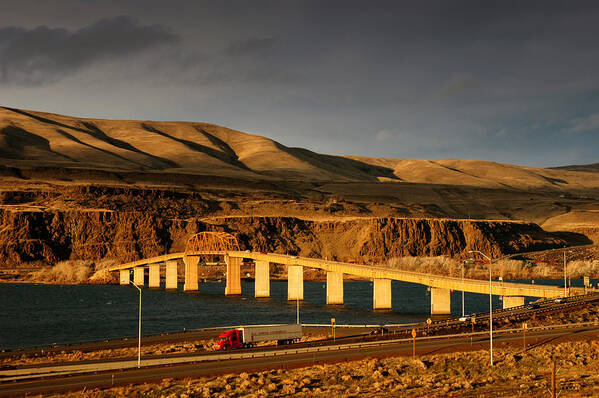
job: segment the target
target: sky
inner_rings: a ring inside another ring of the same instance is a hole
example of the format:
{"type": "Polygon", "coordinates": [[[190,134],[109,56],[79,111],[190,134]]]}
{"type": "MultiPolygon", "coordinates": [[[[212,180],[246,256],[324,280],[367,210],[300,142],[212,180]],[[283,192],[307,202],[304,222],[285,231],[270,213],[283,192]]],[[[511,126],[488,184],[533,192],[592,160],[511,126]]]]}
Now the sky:
{"type": "Polygon", "coordinates": [[[599,1],[472,1],[232,0],[199,1],[115,0],[0,0],[0,105],[76,116],[116,119],[203,121],[271,138],[287,146],[306,148],[320,153],[395,158],[444,159],[448,158],[477,159],[538,167],[599,163],[599,1]]]}

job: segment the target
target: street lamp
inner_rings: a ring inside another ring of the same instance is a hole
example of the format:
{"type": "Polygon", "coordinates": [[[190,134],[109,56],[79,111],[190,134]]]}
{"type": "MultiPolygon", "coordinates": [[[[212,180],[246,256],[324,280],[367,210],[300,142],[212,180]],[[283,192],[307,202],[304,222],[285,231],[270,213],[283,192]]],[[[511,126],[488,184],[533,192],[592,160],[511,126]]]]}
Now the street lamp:
{"type": "Polygon", "coordinates": [[[489,303],[490,311],[489,316],[490,338],[490,363],[493,367],[493,347],[492,314],[492,262],[493,260],[483,253],[479,251],[474,250],[473,252],[472,250],[468,253],[477,253],[489,260],[489,303]]]}
{"type": "MultiPolygon", "coordinates": [[[[567,291],[567,278],[566,257],[566,253],[565,249],[563,253],[564,257],[563,263],[564,265],[564,297],[566,297],[568,296],[567,291]]],[[[570,253],[572,253],[572,251],[567,251],[570,253]]]]}
{"type": "Polygon", "coordinates": [[[139,318],[138,339],[138,368],[140,367],[141,361],[141,327],[142,305],[142,289],[138,286],[132,281],[130,281],[131,284],[136,287],[139,291],[139,318]]]}
{"type": "Polygon", "coordinates": [[[464,277],[465,259],[462,263],[462,317],[466,316],[465,315],[464,295],[464,277]]]}

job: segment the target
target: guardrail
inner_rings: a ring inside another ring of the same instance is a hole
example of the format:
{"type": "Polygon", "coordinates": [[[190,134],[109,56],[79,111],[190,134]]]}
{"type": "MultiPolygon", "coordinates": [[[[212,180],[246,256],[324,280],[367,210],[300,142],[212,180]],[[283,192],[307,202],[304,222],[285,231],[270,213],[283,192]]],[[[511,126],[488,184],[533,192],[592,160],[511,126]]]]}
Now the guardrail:
{"type": "MultiPolygon", "coordinates": [[[[144,367],[182,364],[184,363],[205,362],[273,357],[305,353],[314,353],[377,347],[401,343],[411,342],[413,338],[401,338],[388,340],[340,344],[334,345],[285,349],[281,350],[271,350],[259,352],[244,352],[186,357],[151,359],[142,360],[141,366],[144,367]]],[[[35,368],[0,371],[0,382],[7,382],[11,381],[77,374],[125,370],[139,367],[134,359],[128,361],[99,364],[66,365],[48,366],[41,368],[35,368]],[[58,369],[53,372],[52,368],[58,369]]],[[[435,336],[416,337],[415,341],[432,341],[444,339],[474,337],[485,337],[489,335],[488,331],[435,336]]],[[[533,331],[575,328],[579,328],[587,326],[599,326],[599,321],[579,323],[541,326],[528,328],[528,332],[533,331]]],[[[493,335],[501,335],[519,333],[524,329],[502,329],[494,331],[493,335]]]]}

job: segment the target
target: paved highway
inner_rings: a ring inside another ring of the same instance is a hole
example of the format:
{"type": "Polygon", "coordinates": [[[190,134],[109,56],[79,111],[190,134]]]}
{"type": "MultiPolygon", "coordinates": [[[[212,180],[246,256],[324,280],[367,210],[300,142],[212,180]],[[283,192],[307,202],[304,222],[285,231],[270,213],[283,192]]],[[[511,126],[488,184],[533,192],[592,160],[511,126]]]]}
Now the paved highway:
{"type": "MultiPolygon", "coordinates": [[[[297,344],[292,347],[272,347],[223,353],[213,352],[193,353],[146,358],[142,362],[143,368],[138,369],[136,359],[125,359],[101,360],[72,363],[21,366],[16,369],[0,371],[0,395],[17,395],[27,392],[42,392],[75,390],[87,387],[127,383],[173,377],[197,376],[250,370],[278,368],[284,366],[298,366],[321,362],[361,358],[367,356],[411,354],[411,340],[397,339],[406,335],[391,334],[385,337],[389,340],[366,341],[361,337],[338,342],[326,341],[297,344]]],[[[534,314],[563,311],[599,300],[599,294],[571,297],[564,303],[556,303],[552,300],[540,301],[537,308],[530,308],[530,305],[494,312],[494,320],[507,317],[518,320],[528,318],[534,314]]],[[[487,343],[487,332],[473,335],[449,337],[419,338],[417,344],[419,353],[450,348],[456,351],[461,344],[462,349],[487,343]]],[[[576,333],[592,334],[596,337],[597,325],[584,328],[548,331],[528,331],[527,336],[530,341],[572,335],[576,333]]],[[[160,340],[173,338],[177,340],[192,337],[204,337],[208,334],[214,336],[215,329],[170,336],[154,336],[150,339],[160,340]]],[[[451,329],[458,325],[469,328],[470,322],[449,320],[435,322],[429,326],[433,329],[451,329]]],[[[497,331],[493,339],[498,343],[521,339],[520,335],[500,335],[503,331],[497,331]]],[[[476,324],[483,328],[488,321],[488,314],[481,314],[476,317],[476,324]]],[[[90,344],[90,348],[98,344],[118,345],[131,343],[126,341],[90,344]]],[[[422,332],[427,326],[417,328],[422,332]]]]}
{"type": "MultiPolygon", "coordinates": [[[[330,348],[326,351],[319,351],[303,349],[287,349],[283,351],[277,350],[277,356],[265,356],[224,360],[218,360],[129,369],[122,371],[112,371],[82,375],[53,377],[39,380],[16,382],[3,382],[0,386],[0,396],[7,396],[64,391],[76,391],[85,388],[126,384],[172,378],[198,377],[212,375],[247,371],[252,372],[260,370],[306,366],[327,362],[335,362],[375,356],[411,355],[412,349],[411,341],[403,339],[399,341],[382,341],[375,344],[345,344],[330,348]]],[[[467,350],[473,348],[483,348],[488,345],[486,336],[477,336],[471,341],[469,335],[430,340],[422,339],[417,340],[417,355],[432,353],[467,350]]],[[[597,338],[599,326],[563,330],[543,331],[527,333],[527,342],[530,344],[567,337],[586,338],[597,338]]],[[[522,338],[521,334],[494,335],[494,342],[499,345],[503,343],[520,342],[522,338]]]]}

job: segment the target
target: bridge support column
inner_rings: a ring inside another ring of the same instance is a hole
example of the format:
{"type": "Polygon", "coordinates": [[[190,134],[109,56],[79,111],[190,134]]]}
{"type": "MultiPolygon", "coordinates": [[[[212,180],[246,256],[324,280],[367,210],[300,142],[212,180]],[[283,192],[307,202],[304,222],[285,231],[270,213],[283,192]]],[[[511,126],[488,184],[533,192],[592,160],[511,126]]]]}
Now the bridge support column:
{"type": "Polygon", "coordinates": [[[392,309],[391,279],[385,279],[375,278],[373,286],[373,309],[392,309]]]}
{"type": "Polygon", "coordinates": [[[198,267],[199,257],[195,256],[184,256],[183,258],[185,265],[185,274],[184,291],[198,291],[198,267]]]}
{"type": "Polygon", "coordinates": [[[332,305],[344,304],[343,283],[343,273],[328,271],[327,274],[327,289],[326,300],[327,304],[332,305]]]}
{"type": "Polygon", "coordinates": [[[430,293],[431,299],[431,315],[447,315],[451,313],[451,302],[450,298],[451,294],[449,289],[437,288],[431,287],[430,293]]]}
{"type": "Polygon", "coordinates": [[[139,267],[135,267],[134,270],[134,283],[138,286],[143,287],[145,282],[145,269],[144,265],[139,267]]]}
{"type": "Polygon", "coordinates": [[[241,266],[242,258],[237,258],[233,257],[225,256],[226,268],[226,280],[225,295],[241,295],[241,269],[240,271],[241,266]]]}
{"type": "Polygon", "coordinates": [[[288,265],[288,300],[290,301],[303,300],[304,296],[303,271],[303,267],[299,265],[288,265]]]}
{"type": "Polygon", "coordinates": [[[524,296],[503,296],[503,308],[505,309],[524,305],[524,296]]]}
{"type": "Polygon", "coordinates": [[[166,263],[166,279],[165,288],[168,290],[174,289],[174,290],[178,289],[178,265],[177,260],[168,260],[166,263]]]}
{"type": "Polygon", "coordinates": [[[130,281],[130,269],[124,269],[120,270],[120,285],[129,285],[130,281]]]}
{"type": "Polygon", "coordinates": [[[160,288],[160,265],[159,263],[149,264],[149,287],[152,288],[160,288]]]}
{"type": "Polygon", "coordinates": [[[257,260],[255,263],[255,297],[270,297],[270,262],[261,260],[257,260]]]}

